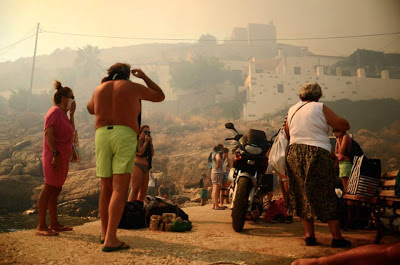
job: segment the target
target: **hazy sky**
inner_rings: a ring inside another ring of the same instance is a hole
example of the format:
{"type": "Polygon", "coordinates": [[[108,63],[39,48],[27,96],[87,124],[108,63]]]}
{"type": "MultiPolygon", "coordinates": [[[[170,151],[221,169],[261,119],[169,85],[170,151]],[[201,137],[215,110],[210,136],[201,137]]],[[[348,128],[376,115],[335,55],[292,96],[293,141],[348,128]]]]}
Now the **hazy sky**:
{"type": "MultiPolygon", "coordinates": [[[[201,34],[209,33],[222,40],[230,36],[233,27],[244,27],[249,23],[269,23],[272,19],[277,29],[277,38],[322,37],[400,32],[400,0],[233,0],[154,0],[150,1],[118,0],[0,0],[0,62],[33,55],[35,37],[30,38],[6,49],[6,47],[34,33],[38,21],[44,31],[49,31],[95,35],[118,36],[141,38],[161,38],[198,39],[201,34]]],[[[348,39],[299,41],[294,44],[309,46],[311,51],[318,54],[341,55],[349,55],[357,48],[380,50],[388,52],[400,52],[400,34],[395,35],[348,39]]],[[[44,32],[39,34],[37,54],[48,54],[59,48],[71,47],[76,48],[89,44],[104,48],[150,42],[167,42],[157,41],[112,39],[53,34],[44,32]]]]}

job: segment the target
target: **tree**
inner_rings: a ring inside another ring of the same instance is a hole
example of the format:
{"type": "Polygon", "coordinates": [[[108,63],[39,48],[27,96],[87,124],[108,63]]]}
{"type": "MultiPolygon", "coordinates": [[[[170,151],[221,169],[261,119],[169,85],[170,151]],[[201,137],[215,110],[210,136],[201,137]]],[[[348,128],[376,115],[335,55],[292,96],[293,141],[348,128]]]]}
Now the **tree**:
{"type": "MultiPolygon", "coordinates": [[[[8,107],[12,110],[19,112],[24,112],[28,103],[28,94],[29,96],[28,90],[18,89],[10,92],[12,93],[8,100],[8,107]]],[[[45,112],[51,107],[52,103],[52,98],[49,92],[43,92],[40,94],[32,94],[31,103],[31,112],[45,112]]]]}
{"type": "MultiPolygon", "coordinates": [[[[70,87],[73,89],[74,93],[80,100],[80,102],[87,102],[92,95],[94,88],[99,84],[101,79],[104,75],[104,70],[99,57],[100,53],[98,47],[89,45],[78,49],[76,58],[74,63],[75,81],[74,87],[70,87]]],[[[69,74],[68,78],[73,80],[73,76],[69,74]]],[[[83,104],[79,106],[85,106],[83,104]]]]}
{"type": "Polygon", "coordinates": [[[98,73],[102,71],[101,61],[99,58],[100,52],[97,46],[96,47],[89,45],[86,46],[82,48],[78,48],[77,55],[77,56],[75,60],[75,66],[80,73],[85,75],[88,76],[96,75],[98,73]]]}
{"type": "Polygon", "coordinates": [[[202,34],[199,39],[198,42],[201,44],[208,44],[215,45],[217,44],[217,40],[216,37],[210,34],[202,34]]]}
{"type": "Polygon", "coordinates": [[[196,89],[203,91],[209,88],[214,87],[225,80],[226,80],[226,72],[223,67],[223,65],[217,58],[213,58],[195,57],[192,62],[187,62],[187,61],[171,65],[170,71],[171,75],[170,86],[184,90],[196,89]]]}

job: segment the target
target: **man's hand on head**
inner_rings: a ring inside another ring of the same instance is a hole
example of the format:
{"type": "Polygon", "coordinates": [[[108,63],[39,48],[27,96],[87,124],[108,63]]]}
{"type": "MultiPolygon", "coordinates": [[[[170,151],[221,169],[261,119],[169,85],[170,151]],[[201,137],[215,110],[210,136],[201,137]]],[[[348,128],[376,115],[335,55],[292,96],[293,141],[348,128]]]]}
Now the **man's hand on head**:
{"type": "Polygon", "coordinates": [[[133,75],[138,78],[142,79],[146,77],[146,76],[142,70],[140,69],[132,69],[131,71],[132,75],[133,75]]]}

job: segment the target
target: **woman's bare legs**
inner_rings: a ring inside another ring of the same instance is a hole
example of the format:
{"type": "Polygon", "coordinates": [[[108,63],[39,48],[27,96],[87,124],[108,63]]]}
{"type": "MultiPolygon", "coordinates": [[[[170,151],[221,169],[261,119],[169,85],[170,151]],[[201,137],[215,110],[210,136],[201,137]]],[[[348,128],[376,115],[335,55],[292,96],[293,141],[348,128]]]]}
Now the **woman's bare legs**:
{"type": "Polygon", "coordinates": [[[44,184],[38,198],[38,206],[37,204],[38,212],[38,224],[36,232],[36,235],[50,236],[54,235],[53,233],[48,227],[46,223],[46,216],[48,205],[49,196],[49,192],[48,185],[44,184]]]}
{"type": "Polygon", "coordinates": [[[314,220],[301,220],[302,222],[303,227],[305,231],[305,236],[307,237],[311,237],[315,238],[314,224],[314,220]]]}
{"type": "Polygon", "coordinates": [[[343,239],[343,237],[341,233],[340,222],[339,220],[328,220],[327,222],[332,235],[333,239],[343,239]]]}
{"type": "Polygon", "coordinates": [[[128,201],[131,202],[138,199],[139,191],[141,189],[143,181],[144,178],[142,168],[141,170],[138,166],[134,166],[134,167],[131,174],[131,189],[128,197],[128,201]]]}
{"type": "Polygon", "coordinates": [[[49,212],[50,222],[50,229],[54,231],[60,232],[61,231],[71,231],[74,229],[71,227],[65,226],[59,223],[57,217],[57,213],[58,197],[61,191],[62,191],[62,187],[59,187],[49,186],[50,193],[49,194],[48,208],[49,212]]]}
{"type": "Polygon", "coordinates": [[[142,184],[137,197],[137,200],[142,201],[144,201],[146,199],[147,189],[148,191],[149,175],[149,171],[148,171],[144,174],[142,184]]]}
{"type": "Polygon", "coordinates": [[[218,202],[220,193],[221,185],[213,184],[212,199],[213,209],[215,209],[219,208],[219,206],[218,202]]]}

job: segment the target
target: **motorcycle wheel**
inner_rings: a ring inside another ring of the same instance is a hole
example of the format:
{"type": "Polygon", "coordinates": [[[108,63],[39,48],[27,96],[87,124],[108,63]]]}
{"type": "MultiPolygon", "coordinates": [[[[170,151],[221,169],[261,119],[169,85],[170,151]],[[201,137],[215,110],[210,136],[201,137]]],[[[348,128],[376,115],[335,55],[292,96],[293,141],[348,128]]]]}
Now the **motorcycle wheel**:
{"type": "Polygon", "coordinates": [[[246,217],[247,210],[248,206],[248,198],[251,186],[251,180],[245,177],[242,177],[238,180],[236,193],[234,203],[233,201],[232,216],[232,225],[233,229],[237,232],[241,232],[243,229],[246,217]]]}

